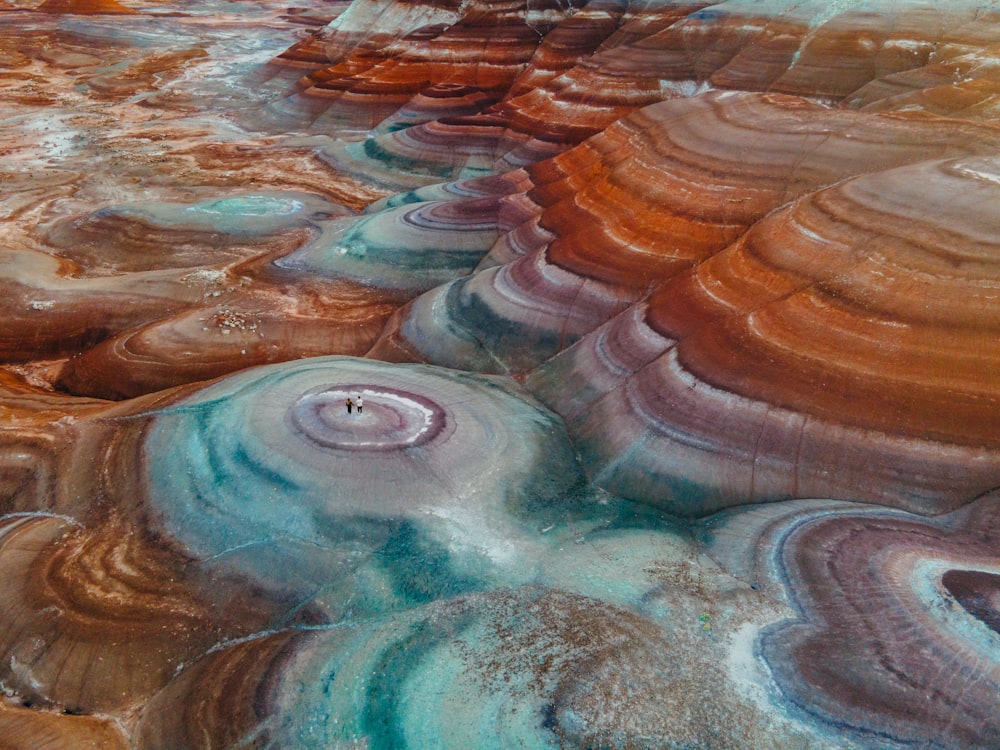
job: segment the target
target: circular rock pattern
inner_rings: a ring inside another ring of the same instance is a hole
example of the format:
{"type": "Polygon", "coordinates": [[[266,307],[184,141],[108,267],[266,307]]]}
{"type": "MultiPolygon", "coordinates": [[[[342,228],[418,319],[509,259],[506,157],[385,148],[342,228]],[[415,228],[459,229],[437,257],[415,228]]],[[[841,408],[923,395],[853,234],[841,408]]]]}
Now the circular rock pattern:
{"type": "Polygon", "coordinates": [[[156,414],[144,448],[151,503],[166,532],[199,558],[221,558],[262,582],[299,591],[324,586],[332,599],[354,597],[351,584],[371,593],[366,605],[380,610],[401,596],[407,601],[438,591],[436,581],[453,593],[493,579],[501,569],[519,581],[532,570],[517,559],[517,543],[525,538],[523,512],[555,507],[583,480],[560,420],[507,382],[427,366],[393,365],[343,357],[326,357],[255,369],[223,380],[156,414]],[[364,411],[347,414],[346,399],[363,397],[364,411]]]}
{"type": "Polygon", "coordinates": [[[344,450],[389,451],[422,445],[436,437],[445,426],[446,418],[444,410],[434,402],[419,395],[390,388],[372,388],[361,385],[346,385],[320,388],[302,395],[289,410],[289,418],[293,426],[315,443],[330,448],[338,448],[344,450]],[[367,406],[367,411],[348,412],[345,405],[348,399],[355,399],[359,394],[367,406]]]}
{"type": "Polygon", "coordinates": [[[911,514],[830,501],[799,501],[742,509],[706,522],[709,553],[735,575],[745,576],[772,596],[786,598],[797,614],[764,629],[757,648],[788,705],[823,721],[834,730],[865,747],[994,748],[1000,740],[1000,722],[994,709],[1000,682],[1000,568],[996,556],[997,498],[985,496],[961,511],[927,520],[911,514]]]}

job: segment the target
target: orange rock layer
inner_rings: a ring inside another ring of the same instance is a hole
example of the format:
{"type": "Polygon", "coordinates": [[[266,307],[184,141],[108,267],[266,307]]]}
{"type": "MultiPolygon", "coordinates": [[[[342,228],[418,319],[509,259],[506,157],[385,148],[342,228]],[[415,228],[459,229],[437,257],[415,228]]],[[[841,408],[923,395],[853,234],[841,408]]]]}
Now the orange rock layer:
{"type": "Polygon", "coordinates": [[[135,14],[139,12],[114,0],[46,0],[36,9],[40,12],[59,14],[84,15],[106,15],[135,14]]]}

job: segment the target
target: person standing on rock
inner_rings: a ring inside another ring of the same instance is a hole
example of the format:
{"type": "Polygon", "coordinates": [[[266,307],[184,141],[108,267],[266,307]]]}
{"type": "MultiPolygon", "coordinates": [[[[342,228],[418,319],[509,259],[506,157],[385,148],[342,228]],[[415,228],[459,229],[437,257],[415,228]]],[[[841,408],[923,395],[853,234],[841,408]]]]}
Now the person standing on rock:
{"type": "MultiPolygon", "coordinates": [[[[346,409],[348,414],[351,414],[353,405],[352,399],[349,396],[346,401],[346,409]]],[[[359,407],[359,413],[360,411],[360,405],[359,407]]]]}
{"type": "Polygon", "coordinates": [[[359,394],[356,398],[355,402],[357,407],[357,412],[361,415],[363,407],[363,402],[362,398],[359,394]]]}

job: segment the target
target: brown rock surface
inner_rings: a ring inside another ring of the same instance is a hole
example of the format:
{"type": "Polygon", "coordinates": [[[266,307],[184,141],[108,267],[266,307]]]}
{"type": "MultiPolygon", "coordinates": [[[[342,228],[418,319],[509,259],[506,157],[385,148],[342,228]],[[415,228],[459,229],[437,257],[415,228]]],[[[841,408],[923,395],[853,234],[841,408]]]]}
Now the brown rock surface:
{"type": "Polygon", "coordinates": [[[996,489],[1000,484],[1000,16],[990,3],[965,0],[642,2],[635,0],[366,0],[299,3],[130,0],[0,0],[0,746],[19,748],[438,747],[997,748],[1000,603],[996,489]]]}

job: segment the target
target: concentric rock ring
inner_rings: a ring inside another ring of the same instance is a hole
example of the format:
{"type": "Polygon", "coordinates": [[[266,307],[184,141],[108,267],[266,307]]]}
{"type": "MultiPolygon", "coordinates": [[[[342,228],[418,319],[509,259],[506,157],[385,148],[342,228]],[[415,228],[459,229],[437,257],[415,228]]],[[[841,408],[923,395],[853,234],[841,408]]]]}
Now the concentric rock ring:
{"type": "MultiPolygon", "coordinates": [[[[454,589],[495,578],[497,568],[519,578],[527,573],[515,559],[516,540],[525,540],[524,509],[551,507],[583,480],[560,420],[509,382],[422,365],[394,365],[345,357],[324,357],[250,370],[220,381],[169,408],[154,413],[144,447],[151,506],[165,531],[199,559],[224,558],[241,572],[273,586],[311,590],[346,582],[355,574],[378,582],[404,575],[385,560],[412,559],[411,572],[430,559],[422,582],[445,581],[454,589]],[[348,413],[344,403],[359,394],[364,398],[364,411],[348,413]]],[[[388,584],[378,583],[371,604],[380,608],[388,584]]]]}
{"type": "Polygon", "coordinates": [[[1000,735],[995,703],[999,682],[1000,567],[995,556],[998,515],[995,496],[986,496],[956,513],[925,519],[907,513],[823,500],[789,502],[739,510],[713,520],[708,551],[735,575],[747,576],[771,596],[786,598],[798,615],[762,630],[758,650],[788,704],[820,719],[840,734],[868,746],[996,748],[1000,735]]]}
{"type": "Polygon", "coordinates": [[[388,451],[420,446],[434,439],[445,428],[446,417],[444,409],[434,402],[420,395],[389,387],[383,388],[355,385],[321,387],[302,395],[289,410],[288,415],[292,425],[310,440],[325,447],[353,451],[388,451]],[[346,400],[354,398],[356,393],[368,402],[368,410],[353,414],[346,411],[346,400]]]}

